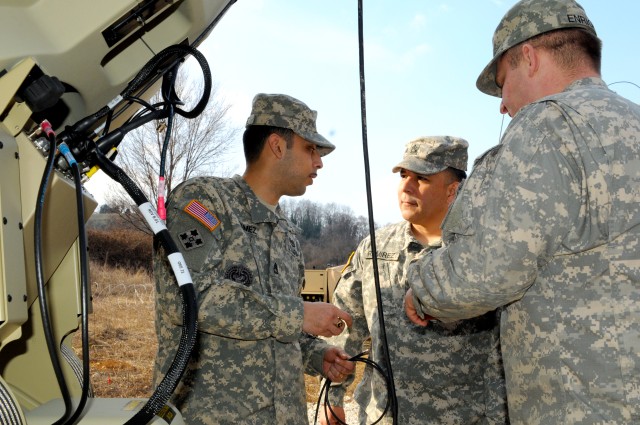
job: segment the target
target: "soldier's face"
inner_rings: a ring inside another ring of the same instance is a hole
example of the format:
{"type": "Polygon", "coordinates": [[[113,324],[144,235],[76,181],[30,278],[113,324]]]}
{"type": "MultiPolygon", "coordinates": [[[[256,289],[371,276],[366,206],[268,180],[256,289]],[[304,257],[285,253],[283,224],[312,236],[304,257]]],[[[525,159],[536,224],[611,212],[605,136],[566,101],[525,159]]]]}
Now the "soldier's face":
{"type": "Polygon", "coordinates": [[[447,212],[449,204],[452,199],[451,193],[455,194],[455,189],[452,185],[457,186],[456,182],[450,184],[450,175],[445,171],[430,175],[421,175],[408,170],[402,169],[400,172],[401,181],[398,187],[398,197],[399,207],[403,218],[413,224],[424,226],[434,225],[439,226],[447,212]]]}
{"type": "Polygon", "coordinates": [[[286,195],[291,196],[298,196],[304,194],[307,186],[313,184],[313,180],[317,177],[317,171],[324,166],[316,145],[299,136],[294,133],[292,146],[285,151],[284,164],[288,170],[288,189],[286,195]]]}
{"type": "Polygon", "coordinates": [[[505,53],[497,62],[496,75],[496,84],[502,89],[502,99],[500,105],[500,113],[514,117],[519,110],[536,99],[534,87],[536,74],[533,70],[530,58],[539,56],[533,54],[537,51],[528,44],[512,48],[513,49],[521,49],[521,57],[517,60],[517,64],[513,63],[512,55],[514,54],[512,50],[505,53]]]}

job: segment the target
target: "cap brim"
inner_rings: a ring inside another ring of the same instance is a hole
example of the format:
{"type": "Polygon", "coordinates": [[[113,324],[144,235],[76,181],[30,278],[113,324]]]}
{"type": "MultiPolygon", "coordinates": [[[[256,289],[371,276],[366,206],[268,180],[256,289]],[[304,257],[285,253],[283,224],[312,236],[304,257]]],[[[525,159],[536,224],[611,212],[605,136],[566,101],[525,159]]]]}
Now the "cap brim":
{"type": "Polygon", "coordinates": [[[319,149],[318,150],[321,156],[325,156],[335,150],[335,145],[334,145],[321,135],[318,133],[305,133],[303,134],[299,134],[301,137],[317,145],[319,149]]]}
{"type": "Polygon", "coordinates": [[[398,172],[403,169],[413,172],[417,174],[426,175],[430,175],[435,174],[444,170],[448,168],[447,166],[438,166],[434,164],[425,162],[426,161],[415,158],[408,158],[405,159],[393,168],[392,171],[394,173],[398,172]]]}
{"type": "Polygon", "coordinates": [[[500,87],[496,84],[497,62],[503,52],[501,52],[495,56],[483,70],[480,74],[478,78],[476,83],[476,87],[482,92],[489,95],[501,98],[502,96],[502,91],[500,87]]]}

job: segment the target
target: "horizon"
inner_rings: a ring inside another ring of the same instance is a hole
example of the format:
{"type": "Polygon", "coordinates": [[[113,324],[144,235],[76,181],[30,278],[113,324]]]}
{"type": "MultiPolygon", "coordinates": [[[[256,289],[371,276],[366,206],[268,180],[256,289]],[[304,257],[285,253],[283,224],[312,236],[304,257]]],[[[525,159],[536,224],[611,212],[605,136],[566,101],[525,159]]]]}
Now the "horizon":
{"type": "MultiPolygon", "coordinates": [[[[369,168],[373,218],[378,226],[402,220],[396,201],[397,175],[390,170],[401,159],[405,143],[422,136],[447,134],[464,138],[470,143],[468,174],[474,159],[498,143],[510,120],[499,113],[499,99],[480,93],[475,86],[475,80],[492,55],[491,39],[498,22],[515,1],[483,0],[471,3],[461,0],[430,2],[411,0],[391,4],[379,0],[363,4],[364,68],[366,132],[362,128],[357,12],[357,3],[340,1],[240,0],[230,8],[199,48],[208,60],[220,98],[230,105],[228,118],[234,127],[242,129],[250,110],[252,97],[259,92],[290,94],[318,111],[318,131],[338,147],[335,151],[323,158],[324,166],[303,198],[318,203],[333,203],[351,208],[356,216],[369,216],[366,192],[365,161],[369,168]],[[365,135],[368,149],[365,158],[365,135]]],[[[640,31],[633,18],[640,15],[640,2],[580,0],[603,43],[602,76],[611,88],[636,103],[640,101],[639,57],[630,51],[629,41],[638,39],[640,31]]],[[[241,174],[244,168],[240,131],[236,140],[231,141],[227,167],[231,173],[241,174]]],[[[98,200],[105,184],[88,181],[87,186],[98,200]]]]}

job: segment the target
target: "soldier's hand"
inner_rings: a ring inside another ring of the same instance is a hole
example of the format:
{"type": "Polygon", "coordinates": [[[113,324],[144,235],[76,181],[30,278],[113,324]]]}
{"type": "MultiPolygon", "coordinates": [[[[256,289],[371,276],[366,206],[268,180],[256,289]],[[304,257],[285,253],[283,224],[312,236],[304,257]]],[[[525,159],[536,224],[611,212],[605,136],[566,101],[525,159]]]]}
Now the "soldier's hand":
{"type": "Polygon", "coordinates": [[[349,314],[341,310],[332,304],[324,302],[304,302],[303,332],[313,335],[319,335],[329,337],[341,334],[345,327],[350,327],[352,324],[352,319],[349,314]]]}
{"type": "Polygon", "coordinates": [[[405,295],[404,302],[404,306],[405,312],[408,318],[414,323],[418,325],[424,326],[428,326],[429,320],[433,318],[430,316],[426,316],[423,318],[420,317],[414,305],[413,300],[413,295],[411,287],[405,295]]]}
{"type": "Polygon", "coordinates": [[[334,413],[333,415],[327,406],[326,410],[326,414],[329,419],[328,423],[324,413],[319,413],[320,418],[319,425],[337,425],[342,423],[346,423],[346,417],[345,412],[343,407],[331,406],[334,413]],[[342,422],[340,422],[335,418],[339,418],[342,422]]]}
{"type": "Polygon", "coordinates": [[[323,375],[325,377],[333,382],[338,383],[342,382],[347,376],[352,374],[355,370],[355,362],[349,360],[351,356],[350,356],[343,350],[338,347],[332,346],[325,351],[323,359],[323,375]]]}

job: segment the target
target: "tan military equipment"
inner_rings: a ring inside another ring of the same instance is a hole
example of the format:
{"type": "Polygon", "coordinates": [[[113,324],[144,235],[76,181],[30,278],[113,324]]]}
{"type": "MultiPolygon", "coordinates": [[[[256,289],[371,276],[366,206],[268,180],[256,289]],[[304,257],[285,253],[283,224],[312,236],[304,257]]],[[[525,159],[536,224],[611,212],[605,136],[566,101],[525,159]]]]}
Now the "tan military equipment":
{"type": "Polygon", "coordinates": [[[310,301],[331,302],[334,291],[339,282],[342,272],[348,264],[349,263],[337,266],[332,266],[325,269],[309,269],[305,270],[305,284],[302,293],[302,295],[305,301],[310,301]]]}
{"type": "MultiPolygon", "coordinates": [[[[0,230],[0,424],[51,424],[60,418],[64,410],[60,392],[45,341],[36,282],[35,245],[42,244],[42,267],[56,349],[71,396],[75,400],[81,392],[82,366],[70,346],[71,334],[79,329],[81,308],[80,291],[80,258],[74,182],[69,172],[55,168],[43,203],[42,242],[34,241],[34,220],[41,177],[45,171],[48,143],[39,127],[41,121],[48,118],[56,132],[109,104],[118,105],[118,96],[146,63],[164,48],[181,43],[193,44],[207,36],[214,24],[234,0],[165,0],[151,1],[119,0],[100,2],[70,0],[62,3],[52,0],[0,2],[0,21],[6,40],[0,47],[0,230]],[[66,86],[64,92],[50,104],[47,92],[41,102],[36,98],[29,101],[28,92],[42,77],[53,77],[66,86]]],[[[145,400],[98,399],[90,398],[79,423],[124,423],[145,400]]],[[[122,106],[110,127],[115,128],[135,113],[136,108],[122,106]]],[[[91,195],[84,191],[84,217],[87,221],[97,204],[91,195]]],[[[148,100],[160,84],[149,77],[147,88],[138,94],[148,100]]],[[[183,423],[180,414],[169,406],[163,413],[176,425],[183,423]]],[[[90,175],[90,169],[82,169],[83,176],[90,175]]]]}

